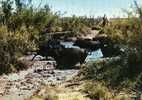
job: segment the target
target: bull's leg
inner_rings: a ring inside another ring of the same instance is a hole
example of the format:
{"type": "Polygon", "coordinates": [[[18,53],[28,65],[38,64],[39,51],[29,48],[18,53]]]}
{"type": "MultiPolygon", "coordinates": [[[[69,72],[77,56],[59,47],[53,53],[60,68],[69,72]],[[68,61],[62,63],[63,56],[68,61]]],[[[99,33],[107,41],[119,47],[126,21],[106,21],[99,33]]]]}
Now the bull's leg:
{"type": "Polygon", "coordinates": [[[82,57],[80,61],[80,65],[84,64],[85,62],[86,57],[82,57]]]}
{"type": "Polygon", "coordinates": [[[81,57],[80,60],[81,58],[80,63],[81,64],[87,63],[85,61],[87,56],[89,52],[87,51],[84,52],[86,53],[81,54],[81,57]]]}

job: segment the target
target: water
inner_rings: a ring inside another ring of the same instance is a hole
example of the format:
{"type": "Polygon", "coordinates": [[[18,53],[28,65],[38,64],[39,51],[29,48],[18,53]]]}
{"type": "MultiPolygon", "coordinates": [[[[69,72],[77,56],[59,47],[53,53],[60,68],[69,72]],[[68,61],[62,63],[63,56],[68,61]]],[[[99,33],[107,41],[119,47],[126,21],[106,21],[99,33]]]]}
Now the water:
{"type": "Polygon", "coordinates": [[[92,52],[90,56],[89,54],[86,58],[86,61],[94,60],[98,60],[96,59],[103,57],[103,55],[101,49],[99,49],[97,50],[92,52]]]}
{"type": "Polygon", "coordinates": [[[76,46],[73,46],[74,43],[72,42],[62,42],[60,43],[66,47],[64,48],[80,48],[76,46]]]}
{"type": "MultiPolygon", "coordinates": [[[[99,50],[94,51],[86,57],[86,61],[94,60],[98,60],[96,59],[103,57],[103,55],[101,49],[97,49],[99,50]]],[[[73,42],[62,42],[60,43],[66,47],[64,48],[78,48],[80,47],[74,46],[73,47],[73,42]]]]}

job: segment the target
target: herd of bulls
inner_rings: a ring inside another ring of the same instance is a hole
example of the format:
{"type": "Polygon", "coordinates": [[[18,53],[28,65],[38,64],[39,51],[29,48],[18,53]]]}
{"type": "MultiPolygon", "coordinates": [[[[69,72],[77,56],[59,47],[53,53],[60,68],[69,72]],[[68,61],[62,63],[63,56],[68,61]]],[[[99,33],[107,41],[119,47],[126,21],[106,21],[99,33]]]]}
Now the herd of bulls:
{"type": "MultiPolygon", "coordinates": [[[[95,51],[99,49],[101,49],[102,52],[104,57],[108,57],[117,56],[121,54],[121,49],[112,42],[110,38],[106,37],[96,37],[91,40],[89,39],[77,39],[74,43],[74,44],[72,45],[77,46],[81,48],[65,48],[65,46],[60,43],[60,40],[48,40],[46,43],[39,46],[39,50],[37,51],[37,55],[40,55],[45,57],[49,57],[49,56],[55,59],[57,63],[58,66],[60,66],[60,68],[70,68],[78,63],[83,64],[89,52],[95,51]]],[[[33,59],[37,56],[35,55],[33,59]]]]}

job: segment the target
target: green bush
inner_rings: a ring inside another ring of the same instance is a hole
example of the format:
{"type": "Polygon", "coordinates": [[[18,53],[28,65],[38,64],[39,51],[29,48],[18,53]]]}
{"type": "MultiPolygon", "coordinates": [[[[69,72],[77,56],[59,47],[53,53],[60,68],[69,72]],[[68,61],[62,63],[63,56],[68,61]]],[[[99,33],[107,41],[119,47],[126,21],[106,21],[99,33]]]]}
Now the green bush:
{"type": "Polygon", "coordinates": [[[106,60],[102,60],[93,62],[91,62],[88,64],[85,65],[87,66],[81,67],[81,69],[80,73],[83,73],[80,75],[83,75],[85,79],[91,79],[102,80],[102,79],[107,81],[107,82],[112,84],[115,83],[117,83],[115,82],[120,80],[118,80],[120,73],[121,69],[120,65],[116,65],[121,63],[119,62],[121,61],[116,61],[112,59],[107,60],[106,58],[106,60]]]}
{"type": "Polygon", "coordinates": [[[88,79],[92,79],[93,77],[93,80],[96,76],[96,72],[97,74],[96,70],[97,71],[95,63],[89,63],[85,65],[82,65],[80,69],[79,76],[82,78],[88,79]]]}
{"type": "Polygon", "coordinates": [[[127,95],[118,95],[120,96],[116,96],[113,100],[131,100],[131,98],[127,95]]]}
{"type": "Polygon", "coordinates": [[[99,61],[92,62],[81,67],[80,74],[81,78],[86,79],[92,79],[98,81],[105,81],[105,83],[109,86],[113,88],[117,88],[115,87],[122,89],[123,87],[125,88],[129,88],[134,87],[134,83],[136,82],[136,79],[140,74],[142,70],[141,67],[141,63],[139,66],[136,58],[135,57],[136,61],[130,60],[135,58],[132,56],[132,52],[128,52],[127,50],[127,55],[125,54],[121,57],[117,57],[101,60],[97,60],[99,61]],[[133,66],[136,64],[138,66],[133,66]]]}
{"type": "Polygon", "coordinates": [[[136,89],[140,91],[142,91],[142,72],[138,77],[136,81],[135,88],[136,89]]]}
{"type": "Polygon", "coordinates": [[[100,83],[98,84],[93,83],[95,82],[88,82],[86,83],[85,83],[84,87],[83,92],[87,93],[92,100],[101,100],[106,99],[108,95],[107,95],[109,91],[108,90],[107,88],[100,83]]]}
{"type": "Polygon", "coordinates": [[[0,65],[1,69],[0,74],[5,73],[12,72],[10,71],[16,70],[23,69],[23,67],[25,67],[22,63],[18,61],[18,59],[21,55],[26,53],[27,51],[31,51],[36,48],[35,42],[30,40],[30,36],[29,36],[30,34],[25,31],[25,32],[20,31],[14,32],[8,32],[6,27],[0,27],[0,65]],[[20,67],[21,65],[21,69],[20,67]]]}

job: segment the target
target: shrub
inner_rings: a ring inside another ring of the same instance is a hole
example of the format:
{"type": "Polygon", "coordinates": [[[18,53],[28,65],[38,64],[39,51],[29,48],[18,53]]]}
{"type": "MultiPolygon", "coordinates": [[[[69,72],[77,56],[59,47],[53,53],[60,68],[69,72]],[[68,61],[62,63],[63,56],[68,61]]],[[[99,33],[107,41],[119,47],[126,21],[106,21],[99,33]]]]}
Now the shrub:
{"type": "Polygon", "coordinates": [[[107,95],[109,91],[108,90],[107,88],[100,83],[101,84],[94,84],[94,82],[89,82],[85,83],[84,87],[83,92],[87,93],[92,100],[100,100],[105,99],[109,96],[107,95]]]}
{"type": "Polygon", "coordinates": [[[140,91],[142,91],[142,72],[137,79],[136,81],[135,88],[136,89],[140,91]]]}
{"type": "Polygon", "coordinates": [[[96,71],[97,71],[95,63],[91,64],[93,63],[89,63],[85,65],[82,65],[79,73],[79,76],[86,79],[92,79],[93,77],[93,80],[96,76],[96,71]]]}
{"type": "Polygon", "coordinates": [[[114,100],[131,100],[131,99],[128,95],[124,94],[126,95],[119,95],[115,97],[114,96],[114,100]]]}
{"type": "MultiPolygon", "coordinates": [[[[135,82],[136,82],[136,79],[140,74],[142,70],[141,67],[141,63],[139,67],[137,60],[135,61],[131,60],[129,60],[134,58],[131,54],[133,53],[127,51],[126,53],[127,55],[124,54],[122,57],[117,57],[101,60],[100,60],[87,64],[82,67],[81,68],[80,74],[81,78],[88,79],[92,79],[97,81],[101,81],[101,80],[105,81],[106,85],[107,85],[113,88],[117,88],[115,87],[122,89],[123,87],[126,88],[126,87],[129,88],[133,87],[135,82]],[[136,64],[138,66],[133,66],[136,64]]],[[[137,59],[136,57],[135,59],[137,59]]]]}
{"type": "Polygon", "coordinates": [[[24,65],[22,65],[22,63],[18,61],[18,57],[19,57],[23,54],[24,54],[28,51],[32,51],[32,49],[36,48],[36,46],[34,42],[35,41],[30,40],[30,36],[29,36],[30,34],[25,31],[24,32],[22,31],[12,32],[8,32],[6,27],[0,27],[0,64],[1,70],[0,74],[5,73],[6,73],[10,72],[14,70],[21,69],[24,67],[24,65]],[[21,68],[20,67],[21,65],[21,68]]]}

